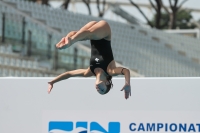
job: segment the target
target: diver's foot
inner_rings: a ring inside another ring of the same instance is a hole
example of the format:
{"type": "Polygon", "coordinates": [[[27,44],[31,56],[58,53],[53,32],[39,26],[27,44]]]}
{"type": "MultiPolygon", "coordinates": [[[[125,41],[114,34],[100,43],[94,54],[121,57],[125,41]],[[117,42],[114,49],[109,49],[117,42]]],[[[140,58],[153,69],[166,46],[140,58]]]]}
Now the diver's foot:
{"type": "Polygon", "coordinates": [[[69,37],[65,37],[65,44],[61,46],[61,49],[65,49],[71,46],[72,44],[71,38],[69,37]]]}
{"type": "Polygon", "coordinates": [[[58,48],[58,49],[63,45],[65,44],[65,38],[62,38],[60,42],[56,44],[56,48],[58,48]]]}
{"type": "Polygon", "coordinates": [[[71,46],[72,44],[71,38],[69,37],[65,37],[63,38],[62,38],[60,42],[56,44],[56,47],[59,49],[65,49],[71,46]]]}

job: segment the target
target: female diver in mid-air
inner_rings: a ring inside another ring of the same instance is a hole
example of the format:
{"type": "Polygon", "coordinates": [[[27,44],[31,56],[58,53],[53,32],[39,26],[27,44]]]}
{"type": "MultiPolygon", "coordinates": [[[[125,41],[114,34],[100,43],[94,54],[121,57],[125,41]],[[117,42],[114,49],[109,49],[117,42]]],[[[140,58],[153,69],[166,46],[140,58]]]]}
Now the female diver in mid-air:
{"type": "Polygon", "coordinates": [[[71,71],[66,72],[58,76],[54,79],[47,84],[49,84],[48,93],[50,93],[53,87],[53,84],[62,80],[68,79],[68,78],[76,76],[84,76],[82,77],[96,76],[96,78],[95,87],[100,94],[104,94],[108,93],[110,89],[113,85],[111,80],[113,76],[121,74],[125,76],[125,84],[121,91],[125,90],[124,91],[126,100],[131,94],[130,77],[130,72],[128,69],[121,67],[116,67],[111,47],[111,30],[109,25],[106,21],[102,21],[96,22],[97,21],[92,21],[88,23],[78,31],[71,31],[71,32],[67,34],[67,36],[62,38],[60,42],[55,45],[59,49],[64,49],[69,47],[73,44],[78,41],[86,40],[90,40],[91,42],[91,53],[90,66],[86,69],[79,69],[71,71]]]}

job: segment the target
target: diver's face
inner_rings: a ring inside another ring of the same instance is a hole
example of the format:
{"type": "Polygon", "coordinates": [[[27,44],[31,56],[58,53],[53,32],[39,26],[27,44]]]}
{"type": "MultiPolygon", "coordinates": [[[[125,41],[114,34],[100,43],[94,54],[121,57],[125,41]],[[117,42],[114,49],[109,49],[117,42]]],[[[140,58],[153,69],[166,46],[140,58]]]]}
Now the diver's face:
{"type": "Polygon", "coordinates": [[[99,93],[103,95],[103,93],[104,95],[107,90],[107,86],[105,86],[109,84],[109,83],[106,78],[105,74],[101,73],[97,76],[96,77],[95,87],[99,93]]]}
{"type": "Polygon", "coordinates": [[[97,84],[95,84],[95,87],[99,93],[103,95],[103,93],[104,95],[107,89],[107,87],[105,83],[106,82],[101,81],[97,84]]]}

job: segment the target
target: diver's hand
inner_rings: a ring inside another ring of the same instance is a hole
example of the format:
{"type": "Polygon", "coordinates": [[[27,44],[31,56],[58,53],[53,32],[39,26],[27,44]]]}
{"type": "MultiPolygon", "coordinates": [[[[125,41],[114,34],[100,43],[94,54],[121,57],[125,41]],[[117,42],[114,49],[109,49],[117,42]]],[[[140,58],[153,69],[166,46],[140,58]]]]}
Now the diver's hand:
{"type": "Polygon", "coordinates": [[[50,94],[51,91],[53,87],[53,83],[49,82],[48,81],[49,86],[48,87],[48,93],[50,94]]]}
{"type": "Polygon", "coordinates": [[[124,90],[125,95],[125,99],[128,99],[130,94],[131,97],[131,88],[130,84],[126,83],[122,89],[120,90],[123,91],[124,90]]]}

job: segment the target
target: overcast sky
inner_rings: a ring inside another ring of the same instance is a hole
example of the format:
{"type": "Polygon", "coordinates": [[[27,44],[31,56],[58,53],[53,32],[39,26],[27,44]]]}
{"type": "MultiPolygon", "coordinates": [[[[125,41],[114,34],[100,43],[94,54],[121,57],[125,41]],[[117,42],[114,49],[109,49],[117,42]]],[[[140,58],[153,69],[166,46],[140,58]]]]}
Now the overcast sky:
{"type": "MultiPolygon", "coordinates": [[[[146,22],[142,15],[141,15],[135,7],[131,6],[121,6],[122,8],[131,14],[132,14],[140,20],[145,23],[146,22]]],[[[80,3],[73,6],[74,5],[70,4],[69,9],[70,11],[74,11],[78,13],[88,14],[88,11],[85,5],[80,3]]],[[[189,0],[182,6],[185,7],[199,9],[200,9],[200,0],[189,0]]],[[[125,22],[125,20],[121,19],[122,18],[114,14],[109,10],[108,10],[103,18],[110,19],[117,21],[125,22]]],[[[149,18],[150,19],[152,18],[153,14],[154,13],[145,8],[142,8],[142,9],[149,18]]],[[[97,16],[98,12],[97,11],[96,5],[92,4],[91,3],[92,14],[93,16],[97,16]]],[[[192,13],[193,17],[195,20],[199,20],[200,18],[200,12],[196,13],[192,13]]],[[[51,5],[54,7],[59,7],[61,4],[61,2],[51,2],[51,5]]],[[[149,0],[133,0],[134,2],[141,3],[149,3],[149,0]]],[[[114,1],[125,2],[129,2],[129,0],[108,0],[106,1],[111,1],[116,2],[114,1]]],[[[163,0],[163,1],[165,5],[169,5],[169,4],[168,0],[163,0]]],[[[182,1],[184,0],[179,0],[179,5],[182,1]]],[[[101,1],[103,0],[99,0],[101,1]]]]}

